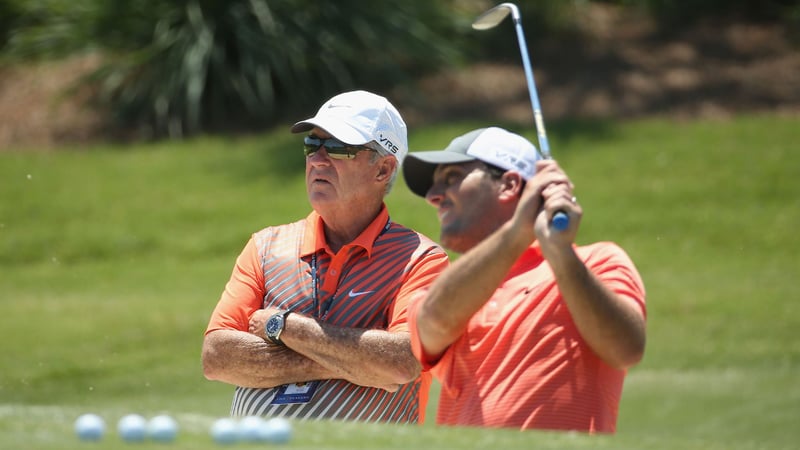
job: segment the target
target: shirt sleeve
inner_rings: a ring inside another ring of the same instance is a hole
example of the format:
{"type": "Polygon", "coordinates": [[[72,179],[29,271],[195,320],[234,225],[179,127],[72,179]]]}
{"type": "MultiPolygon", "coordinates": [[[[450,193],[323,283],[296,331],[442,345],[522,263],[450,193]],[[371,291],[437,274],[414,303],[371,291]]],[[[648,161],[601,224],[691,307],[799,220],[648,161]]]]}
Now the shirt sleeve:
{"type": "Polygon", "coordinates": [[[417,293],[428,289],[441,272],[447,268],[449,264],[448,256],[439,246],[433,246],[426,249],[424,253],[412,266],[398,293],[390,313],[390,322],[387,331],[409,331],[408,323],[409,317],[409,305],[416,297],[417,293]]]}
{"type": "Polygon", "coordinates": [[[594,273],[599,279],[615,293],[635,303],[641,310],[642,314],[646,319],[646,294],[644,284],[641,277],[632,260],[622,248],[611,242],[595,245],[592,252],[585,262],[590,271],[594,273]]]}
{"type": "Polygon", "coordinates": [[[428,371],[434,368],[442,357],[435,358],[430,355],[426,354],[423,347],[419,336],[418,323],[417,319],[419,311],[427,295],[429,288],[427,287],[414,293],[413,297],[410,302],[408,309],[408,327],[410,332],[412,352],[416,358],[421,363],[423,371],[428,371]]]}
{"type": "Polygon", "coordinates": [[[248,331],[249,318],[256,310],[261,309],[264,295],[264,281],[259,260],[258,250],[252,236],[238,257],[229,280],[212,314],[205,334],[221,329],[248,331]]]}

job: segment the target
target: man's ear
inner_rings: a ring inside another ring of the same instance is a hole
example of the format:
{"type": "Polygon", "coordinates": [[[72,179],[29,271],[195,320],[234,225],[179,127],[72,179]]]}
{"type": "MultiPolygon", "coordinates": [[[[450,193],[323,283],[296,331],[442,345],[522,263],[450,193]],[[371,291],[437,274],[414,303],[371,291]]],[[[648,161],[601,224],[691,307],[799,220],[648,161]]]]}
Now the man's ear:
{"type": "Polygon", "coordinates": [[[375,180],[379,181],[383,181],[389,179],[394,171],[398,163],[397,159],[393,157],[383,157],[378,163],[378,168],[379,170],[375,180]]]}
{"type": "Polygon", "coordinates": [[[500,189],[499,195],[501,200],[517,200],[521,195],[525,185],[525,181],[522,177],[520,173],[510,170],[504,173],[501,178],[500,189]]]}

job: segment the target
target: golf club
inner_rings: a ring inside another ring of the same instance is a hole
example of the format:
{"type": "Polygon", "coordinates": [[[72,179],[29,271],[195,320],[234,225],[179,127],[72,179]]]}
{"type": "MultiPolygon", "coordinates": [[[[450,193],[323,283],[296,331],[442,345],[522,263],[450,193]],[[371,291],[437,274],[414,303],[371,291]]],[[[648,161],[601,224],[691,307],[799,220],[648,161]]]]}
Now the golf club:
{"type": "MultiPolygon", "coordinates": [[[[539,147],[543,157],[547,159],[552,159],[535,83],[522,26],[520,13],[516,5],[512,3],[502,3],[483,13],[473,22],[472,27],[477,30],[486,30],[496,27],[510,12],[515,26],[524,68],[538,137],[539,147]]],[[[569,216],[562,211],[557,211],[553,216],[551,226],[557,230],[562,231],[569,227],[569,216]]]]}

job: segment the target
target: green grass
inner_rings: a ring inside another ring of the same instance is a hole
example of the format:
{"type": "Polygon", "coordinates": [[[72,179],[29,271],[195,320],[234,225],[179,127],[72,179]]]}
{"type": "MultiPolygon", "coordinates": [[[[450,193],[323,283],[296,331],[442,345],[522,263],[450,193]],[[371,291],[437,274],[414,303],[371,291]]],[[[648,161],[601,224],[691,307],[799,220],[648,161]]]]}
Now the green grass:
{"type": "MultiPolygon", "coordinates": [[[[129,411],[150,415],[166,411],[178,417],[182,431],[176,448],[215,448],[206,431],[212,420],[227,414],[232,388],[202,378],[199,354],[204,328],[237,255],[251,233],[265,226],[297,219],[310,211],[304,193],[302,157],[296,139],[283,128],[263,135],[237,138],[202,138],[187,142],[137,146],[76,148],[57,151],[5,151],[0,155],[0,342],[0,448],[126,448],[112,432],[100,446],[79,443],[70,431],[74,420],[82,412],[97,411],[111,423],[129,411]]],[[[800,416],[800,291],[797,284],[800,248],[799,119],[772,117],[740,117],[724,122],[677,122],[651,120],[627,123],[581,122],[551,124],[549,131],[554,153],[572,177],[585,214],[578,241],[614,240],[627,249],[641,271],[648,291],[648,345],[644,361],[627,376],[616,436],[585,436],[580,434],[444,428],[434,426],[431,404],[428,423],[420,428],[327,422],[295,424],[295,438],[287,448],[437,448],[790,449],[800,440],[797,421],[800,416]]],[[[437,238],[434,212],[399,182],[388,200],[393,219],[437,238]]],[[[411,148],[430,149],[446,145],[453,136],[484,124],[460,123],[412,130],[411,148]]]]}

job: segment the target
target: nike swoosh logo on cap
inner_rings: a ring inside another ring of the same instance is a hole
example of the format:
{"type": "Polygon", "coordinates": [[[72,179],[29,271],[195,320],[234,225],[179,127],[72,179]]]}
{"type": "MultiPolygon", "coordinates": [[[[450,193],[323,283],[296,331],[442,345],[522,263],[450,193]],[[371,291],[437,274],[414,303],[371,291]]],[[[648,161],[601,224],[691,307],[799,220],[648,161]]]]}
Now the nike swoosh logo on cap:
{"type": "Polygon", "coordinates": [[[352,297],[351,298],[360,296],[371,293],[375,292],[373,291],[364,291],[358,292],[354,290],[352,290],[348,293],[348,297],[352,297]]]}

